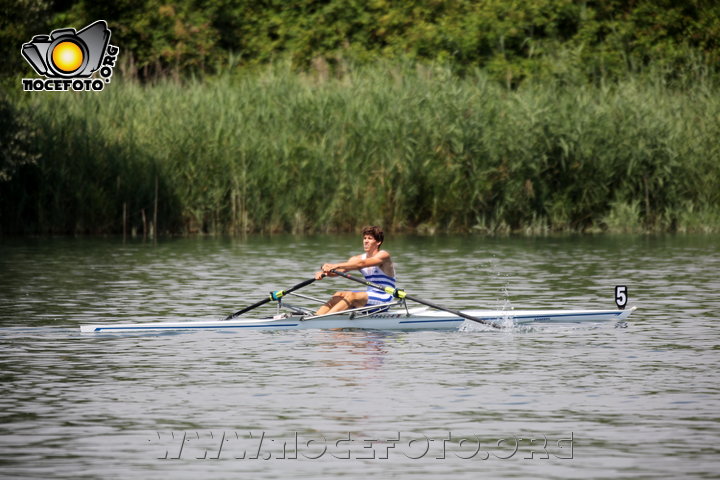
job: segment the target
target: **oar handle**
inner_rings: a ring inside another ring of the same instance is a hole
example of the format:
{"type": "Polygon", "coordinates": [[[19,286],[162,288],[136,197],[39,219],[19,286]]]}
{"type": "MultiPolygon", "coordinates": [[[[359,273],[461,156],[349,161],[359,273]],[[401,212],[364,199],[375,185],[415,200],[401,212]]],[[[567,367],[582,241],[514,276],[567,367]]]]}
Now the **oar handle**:
{"type": "Polygon", "coordinates": [[[439,310],[444,311],[469,320],[496,328],[501,328],[494,323],[487,320],[472,316],[456,310],[447,308],[406,294],[404,290],[385,286],[382,286],[366,280],[362,280],[346,273],[336,270],[331,270],[331,272],[349,279],[392,295],[397,298],[404,298],[439,310]]]}

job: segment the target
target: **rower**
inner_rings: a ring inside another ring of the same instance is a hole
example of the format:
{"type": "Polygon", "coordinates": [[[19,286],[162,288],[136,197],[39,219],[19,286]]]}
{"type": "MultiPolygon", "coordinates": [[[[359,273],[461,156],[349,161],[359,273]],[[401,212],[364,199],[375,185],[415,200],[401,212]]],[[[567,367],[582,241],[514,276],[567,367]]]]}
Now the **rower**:
{"type": "MultiPolygon", "coordinates": [[[[383,230],[377,226],[369,226],[362,229],[362,233],[364,254],[351,257],[346,262],[334,264],[330,263],[324,264],[320,271],[316,272],[315,277],[318,281],[326,276],[337,276],[332,270],[346,272],[352,270],[360,270],[366,280],[381,286],[395,288],[395,270],[389,252],[380,249],[384,239],[383,230]]],[[[348,309],[389,303],[393,299],[392,295],[376,288],[368,287],[366,291],[338,291],[317,311],[316,315],[339,312],[348,309]]],[[[388,309],[384,307],[380,311],[388,309]]]]}

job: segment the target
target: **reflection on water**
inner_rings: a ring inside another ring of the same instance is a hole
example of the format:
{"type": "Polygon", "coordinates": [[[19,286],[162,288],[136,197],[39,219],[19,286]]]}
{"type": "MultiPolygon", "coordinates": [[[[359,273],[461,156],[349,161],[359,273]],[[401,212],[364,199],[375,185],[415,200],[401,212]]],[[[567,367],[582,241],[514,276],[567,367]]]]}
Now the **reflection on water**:
{"type": "MultiPolygon", "coordinates": [[[[490,476],[559,478],[653,476],[713,477],[719,465],[713,446],[719,434],[718,368],[720,243],[717,237],[687,236],[551,237],[547,238],[401,237],[386,241],[397,266],[400,286],[419,297],[457,308],[611,308],[614,285],[629,285],[630,303],[640,308],[625,325],[548,325],[490,330],[473,326],[459,332],[366,332],[362,331],[206,332],[118,335],[79,335],[80,323],[216,319],[309,277],[325,261],[345,259],[361,249],[357,237],[276,237],[237,239],[174,239],[152,244],[104,239],[0,239],[0,460],[3,476],[45,478],[159,478],[236,477],[238,472],[270,478],[334,476],[346,478],[380,476],[476,478],[479,470],[490,476]],[[297,438],[315,442],[295,459],[281,458],[282,446],[297,438]],[[301,454],[320,451],[320,438],[326,438],[327,455],[312,459],[301,454]],[[548,439],[547,455],[537,447],[530,439],[548,439]],[[569,444],[557,442],[571,437],[574,458],[563,459],[569,444]],[[425,456],[416,456],[424,438],[432,439],[425,456]],[[352,459],[332,457],[350,449],[352,459]],[[239,460],[241,444],[248,455],[239,460]]],[[[306,288],[307,293],[320,297],[349,286],[341,279],[327,279],[306,288]]]]}
{"type": "Polygon", "coordinates": [[[339,350],[344,352],[348,355],[337,358],[323,360],[318,365],[329,368],[350,366],[354,369],[359,368],[365,370],[370,370],[382,367],[387,350],[386,341],[395,341],[403,335],[403,333],[373,331],[363,332],[335,329],[329,331],[330,334],[317,344],[319,349],[326,349],[339,350]]]}

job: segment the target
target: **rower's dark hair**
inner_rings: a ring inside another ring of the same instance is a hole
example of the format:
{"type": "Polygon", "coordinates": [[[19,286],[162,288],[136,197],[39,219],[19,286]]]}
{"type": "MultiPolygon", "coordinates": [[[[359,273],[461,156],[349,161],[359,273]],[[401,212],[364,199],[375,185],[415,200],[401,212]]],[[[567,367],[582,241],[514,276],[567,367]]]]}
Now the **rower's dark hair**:
{"type": "Polygon", "coordinates": [[[371,235],[378,243],[382,243],[384,240],[384,233],[381,227],[377,226],[367,226],[363,228],[362,233],[363,236],[367,235],[371,235]]]}

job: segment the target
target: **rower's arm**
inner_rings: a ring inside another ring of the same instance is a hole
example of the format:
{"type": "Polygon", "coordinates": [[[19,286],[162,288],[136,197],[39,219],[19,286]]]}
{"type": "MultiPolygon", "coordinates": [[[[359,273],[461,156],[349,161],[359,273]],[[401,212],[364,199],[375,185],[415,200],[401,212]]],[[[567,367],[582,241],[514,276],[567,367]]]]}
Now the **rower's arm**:
{"type": "Polygon", "coordinates": [[[349,270],[357,270],[369,267],[382,265],[389,256],[386,252],[380,252],[375,256],[368,258],[364,259],[360,256],[354,257],[344,264],[339,265],[340,268],[346,268],[349,270]]]}
{"type": "Polygon", "coordinates": [[[332,270],[338,270],[344,272],[355,269],[352,265],[357,261],[362,259],[361,256],[353,256],[347,261],[343,263],[331,264],[333,263],[327,263],[322,266],[320,271],[315,274],[315,278],[319,280],[325,276],[329,276],[333,277],[338,275],[329,272],[332,270]],[[352,267],[348,267],[349,264],[352,267]]]}
{"type": "Polygon", "coordinates": [[[346,262],[335,264],[327,264],[323,265],[322,270],[327,273],[331,270],[336,269],[345,272],[351,270],[358,270],[364,268],[382,265],[389,257],[389,253],[382,251],[372,257],[363,259],[362,256],[356,256],[352,257],[346,262]]]}

